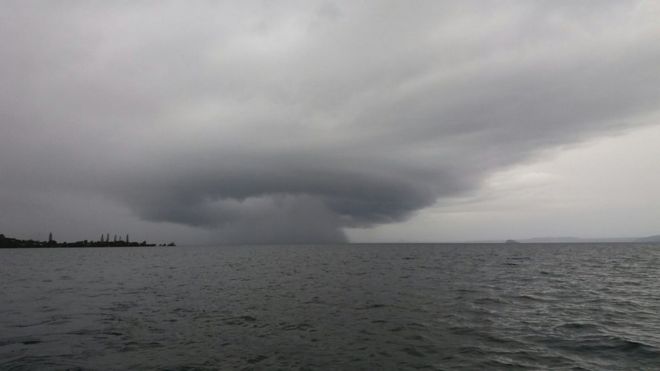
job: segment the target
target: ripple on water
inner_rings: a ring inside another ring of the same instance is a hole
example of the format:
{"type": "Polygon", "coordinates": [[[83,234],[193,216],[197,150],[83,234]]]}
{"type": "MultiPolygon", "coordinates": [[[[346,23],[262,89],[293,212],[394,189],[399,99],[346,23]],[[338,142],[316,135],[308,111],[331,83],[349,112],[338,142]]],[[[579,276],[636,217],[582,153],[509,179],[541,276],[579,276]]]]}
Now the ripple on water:
{"type": "Polygon", "coordinates": [[[175,370],[212,369],[495,369],[656,369],[660,361],[660,308],[654,282],[660,282],[660,264],[660,245],[586,246],[567,245],[498,246],[486,245],[388,245],[327,247],[313,246],[249,246],[216,248],[79,250],[0,251],[3,267],[3,294],[9,298],[0,307],[0,369],[152,369],[175,370]]]}

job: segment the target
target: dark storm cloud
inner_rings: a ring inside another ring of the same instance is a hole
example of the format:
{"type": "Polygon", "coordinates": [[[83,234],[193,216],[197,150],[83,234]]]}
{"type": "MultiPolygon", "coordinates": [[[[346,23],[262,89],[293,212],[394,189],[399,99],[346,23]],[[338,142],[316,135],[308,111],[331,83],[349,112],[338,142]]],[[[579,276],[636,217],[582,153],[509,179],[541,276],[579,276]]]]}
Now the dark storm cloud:
{"type": "MultiPolygon", "coordinates": [[[[1,16],[0,117],[2,121],[0,201],[14,194],[95,194],[127,206],[138,216],[149,221],[169,222],[216,230],[220,239],[233,242],[328,242],[345,240],[342,229],[400,221],[440,199],[476,190],[484,177],[501,168],[528,159],[546,149],[629,128],[657,110],[660,99],[660,51],[657,5],[640,2],[437,2],[368,2],[302,2],[272,4],[259,2],[213,3],[168,2],[156,7],[143,3],[52,3],[8,2],[1,16]]],[[[7,202],[5,207],[18,210],[22,207],[7,202]]]]}

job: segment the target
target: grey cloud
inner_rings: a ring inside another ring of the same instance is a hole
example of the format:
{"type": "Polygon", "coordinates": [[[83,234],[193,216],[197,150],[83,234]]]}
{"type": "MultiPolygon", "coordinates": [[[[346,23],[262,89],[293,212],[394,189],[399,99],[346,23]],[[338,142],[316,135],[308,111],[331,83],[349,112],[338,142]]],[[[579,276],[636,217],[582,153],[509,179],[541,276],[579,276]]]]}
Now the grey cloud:
{"type": "Polygon", "coordinates": [[[346,240],[341,228],[370,226],[400,221],[441,199],[477,190],[483,177],[556,146],[573,143],[643,123],[642,116],[656,112],[660,98],[660,29],[652,15],[656,5],[631,2],[421,2],[412,7],[405,1],[382,2],[291,2],[274,6],[258,2],[173,4],[155,8],[145,4],[46,3],[10,2],[2,18],[0,77],[4,83],[0,96],[0,169],[3,194],[33,192],[94,194],[124,205],[146,221],[177,223],[216,231],[218,239],[230,242],[326,242],[346,240]]]}

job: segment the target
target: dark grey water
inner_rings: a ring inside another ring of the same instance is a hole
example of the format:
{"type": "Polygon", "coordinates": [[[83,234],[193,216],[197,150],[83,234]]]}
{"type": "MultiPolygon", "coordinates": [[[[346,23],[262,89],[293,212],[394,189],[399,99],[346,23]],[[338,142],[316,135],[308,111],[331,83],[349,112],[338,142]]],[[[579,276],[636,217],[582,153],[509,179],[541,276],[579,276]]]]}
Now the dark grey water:
{"type": "Polygon", "coordinates": [[[48,249],[0,250],[0,370],[21,369],[337,369],[660,369],[660,245],[524,245],[386,245],[154,248],[112,249],[48,249]]]}

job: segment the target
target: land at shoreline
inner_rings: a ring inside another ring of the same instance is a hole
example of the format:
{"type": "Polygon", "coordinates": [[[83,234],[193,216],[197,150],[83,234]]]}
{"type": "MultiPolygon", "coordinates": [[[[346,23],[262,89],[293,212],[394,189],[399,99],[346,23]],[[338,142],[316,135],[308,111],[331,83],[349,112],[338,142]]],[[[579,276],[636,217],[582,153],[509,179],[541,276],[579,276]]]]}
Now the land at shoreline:
{"type": "Polygon", "coordinates": [[[0,234],[0,248],[66,248],[71,247],[84,248],[107,247],[139,247],[162,246],[175,246],[174,242],[158,244],[152,243],[147,243],[146,241],[138,242],[131,242],[120,240],[108,241],[110,240],[100,240],[96,241],[84,240],[72,242],[58,242],[49,238],[49,241],[25,240],[7,237],[3,234],[0,234]]]}

